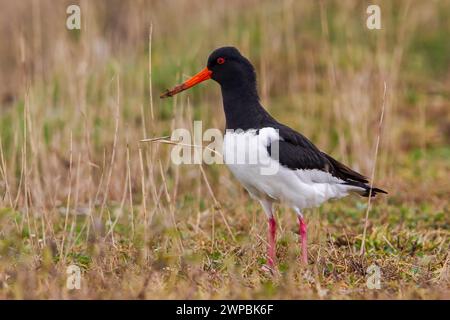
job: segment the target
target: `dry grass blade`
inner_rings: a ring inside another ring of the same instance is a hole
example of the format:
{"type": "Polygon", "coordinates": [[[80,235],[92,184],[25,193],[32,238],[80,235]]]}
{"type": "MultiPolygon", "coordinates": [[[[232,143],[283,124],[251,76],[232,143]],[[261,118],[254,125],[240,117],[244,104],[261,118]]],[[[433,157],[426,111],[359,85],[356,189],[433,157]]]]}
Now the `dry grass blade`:
{"type": "Polygon", "coordinates": [[[374,183],[375,177],[375,171],[378,157],[378,153],[381,136],[385,109],[387,86],[386,82],[384,82],[384,86],[380,118],[378,125],[377,136],[373,160],[373,165],[370,182],[370,191],[369,191],[367,207],[365,217],[363,234],[360,252],[360,255],[363,255],[365,252],[365,248],[366,236],[368,224],[369,214],[371,206],[372,191],[374,183]]]}

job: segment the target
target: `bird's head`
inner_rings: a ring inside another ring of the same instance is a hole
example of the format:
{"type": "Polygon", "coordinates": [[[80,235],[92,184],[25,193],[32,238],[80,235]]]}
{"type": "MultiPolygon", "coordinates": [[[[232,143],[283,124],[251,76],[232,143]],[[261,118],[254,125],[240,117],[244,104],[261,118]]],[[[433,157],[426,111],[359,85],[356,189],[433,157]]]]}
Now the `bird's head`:
{"type": "Polygon", "coordinates": [[[215,50],[209,55],[206,67],[201,71],[186,81],[161,95],[161,98],[169,97],[194,86],[199,83],[209,79],[212,79],[219,83],[223,88],[244,87],[247,85],[254,88],[256,81],[255,70],[251,63],[234,47],[222,47],[215,50]]]}

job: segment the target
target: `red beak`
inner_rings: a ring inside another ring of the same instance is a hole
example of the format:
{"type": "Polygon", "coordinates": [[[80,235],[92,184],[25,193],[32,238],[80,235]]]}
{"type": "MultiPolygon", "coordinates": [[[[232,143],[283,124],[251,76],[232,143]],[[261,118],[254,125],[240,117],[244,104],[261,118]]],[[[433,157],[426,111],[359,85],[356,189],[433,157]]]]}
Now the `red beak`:
{"type": "Polygon", "coordinates": [[[192,77],[181,84],[176,86],[171,90],[168,90],[164,93],[160,95],[160,98],[163,98],[170,97],[178,93],[194,86],[201,82],[202,82],[211,78],[212,71],[210,71],[207,67],[192,77]]]}

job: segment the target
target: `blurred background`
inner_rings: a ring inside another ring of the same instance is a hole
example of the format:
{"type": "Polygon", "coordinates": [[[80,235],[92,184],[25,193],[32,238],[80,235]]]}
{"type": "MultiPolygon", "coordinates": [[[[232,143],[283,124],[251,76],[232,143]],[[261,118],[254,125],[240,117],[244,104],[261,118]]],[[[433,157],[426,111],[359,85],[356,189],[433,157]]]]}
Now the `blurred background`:
{"type": "MultiPolygon", "coordinates": [[[[366,249],[395,282],[391,294],[401,298],[399,283],[427,286],[448,273],[450,160],[450,1],[273,1],[177,1],[90,1],[0,0],[0,298],[97,297],[279,297],[318,297],[317,285],[306,284],[301,296],[296,283],[274,284],[258,271],[264,251],[265,222],[258,206],[251,202],[224,166],[174,166],[170,161],[171,146],[138,142],[142,139],[170,135],[173,128],[191,128],[194,120],[203,120],[203,128],[225,128],[219,86],[211,80],[171,99],[159,100],[159,94],[202,69],[211,50],[224,45],[236,46],[256,67],[262,104],[279,120],[308,136],[318,147],[369,177],[375,164],[374,154],[383,102],[385,107],[374,184],[389,191],[389,196],[376,201],[366,249]],[[65,266],[71,263],[81,265],[91,284],[72,294],[64,288],[65,266]],[[369,30],[366,26],[368,4],[380,5],[382,30],[369,30]],[[81,30],[66,29],[67,8],[72,3],[81,7],[81,30]],[[424,274],[411,271],[412,266],[428,271],[424,274]],[[422,267],[422,257],[433,257],[422,267]]],[[[316,263],[316,279],[333,294],[362,285],[367,260],[358,257],[366,201],[349,199],[340,204],[328,204],[312,213],[312,258],[316,263]],[[345,252],[339,257],[333,249],[321,256],[320,247],[343,243],[345,252]],[[341,262],[357,260],[354,265],[341,262]]],[[[295,261],[295,218],[281,207],[283,230],[290,233],[281,240],[281,260],[295,261]]],[[[418,293],[414,288],[412,296],[427,297],[440,294],[438,289],[418,293]]],[[[300,271],[287,262],[281,267],[287,275],[300,271]]]]}

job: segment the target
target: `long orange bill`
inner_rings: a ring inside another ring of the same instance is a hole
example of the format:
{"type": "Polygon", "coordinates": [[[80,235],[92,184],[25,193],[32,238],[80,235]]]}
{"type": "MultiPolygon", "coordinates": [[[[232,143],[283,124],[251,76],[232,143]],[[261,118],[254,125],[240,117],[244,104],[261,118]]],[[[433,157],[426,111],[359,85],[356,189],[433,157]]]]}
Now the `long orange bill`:
{"type": "Polygon", "coordinates": [[[194,86],[199,83],[209,79],[211,78],[212,71],[210,71],[207,67],[183,83],[174,87],[172,90],[168,90],[162,94],[161,93],[160,98],[163,98],[170,97],[178,93],[194,86]]]}

